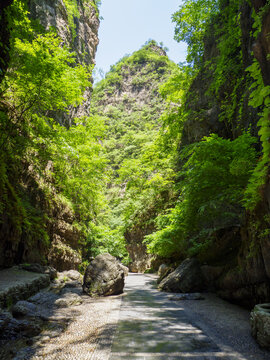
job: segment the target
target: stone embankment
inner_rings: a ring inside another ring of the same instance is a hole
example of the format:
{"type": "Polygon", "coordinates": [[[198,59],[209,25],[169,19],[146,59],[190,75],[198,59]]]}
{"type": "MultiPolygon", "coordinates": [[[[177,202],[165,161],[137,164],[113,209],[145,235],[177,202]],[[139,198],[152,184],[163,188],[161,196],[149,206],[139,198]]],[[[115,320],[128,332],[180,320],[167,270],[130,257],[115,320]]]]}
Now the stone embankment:
{"type": "Polygon", "coordinates": [[[83,303],[82,290],[82,275],[77,271],[73,270],[57,273],[52,267],[44,267],[36,264],[29,267],[25,266],[18,266],[0,271],[0,299],[2,310],[0,307],[0,359],[6,360],[13,359],[29,359],[36,353],[38,349],[43,348],[45,342],[53,338],[58,337],[67,327],[76,314],[74,307],[83,303]],[[24,270],[23,267],[28,269],[29,271],[24,270]]]}
{"type": "Polygon", "coordinates": [[[108,324],[116,323],[115,318],[119,312],[120,304],[120,298],[110,296],[110,298],[98,298],[96,297],[123,293],[124,281],[127,270],[117,259],[108,254],[102,254],[92,261],[87,270],[83,281],[82,275],[77,270],[71,270],[60,272],[49,266],[45,267],[37,264],[15,266],[12,268],[0,271],[0,360],[53,359],[78,359],[78,353],[81,359],[104,359],[105,354],[109,353],[113,330],[111,326],[107,333],[101,334],[108,324]],[[91,287],[99,290],[85,294],[86,283],[91,287]],[[94,272],[94,277],[90,279],[90,271],[94,272]]]}

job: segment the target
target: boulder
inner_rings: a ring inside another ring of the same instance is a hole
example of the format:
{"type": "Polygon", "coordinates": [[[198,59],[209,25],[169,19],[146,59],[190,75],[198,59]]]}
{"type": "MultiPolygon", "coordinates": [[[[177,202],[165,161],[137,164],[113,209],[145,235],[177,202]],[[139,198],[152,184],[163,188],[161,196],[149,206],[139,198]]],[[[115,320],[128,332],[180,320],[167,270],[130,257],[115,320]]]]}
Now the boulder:
{"type": "Polygon", "coordinates": [[[182,293],[199,292],[205,288],[205,282],[199,263],[196,259],[185,259],[181,264],[181,265],[176,268],[176,270],[171,273],[165,278],[161,282],[159,285],[159,289],[163,291],[174,292],[178,293],[178,292],[182,293]]]}
{"type": "Polygon", "coordinates": [[[60,298],[56,300],[54,304],[55,306],[60,308],[64,308],[72,306],[79,305],[83,302],[82,298],[78,295],[74,293],[64,293],[66,294],[62,294],[60,298]]]}
{"type": "Polygon", "coordinates": [[[270,349],[270,303],[265,303],[267,304],[262,304],[256,305],[251,313],[250,321],[251,323],[251,328],[252,336],[256,339],[260,346],[266,348],[270,349]]]}
{"type": "Polygon", "coordinates": [[[16,318],[18,318],[26,316],[34,317],[37,316],[38,311],[37,306],[30,302],[23,300],[21,301],[19,301],[12,307],[11,312],[12,310],[12,315],[16,318]]]}
{"type": "Polygon", "coordinates": [[[123,292],[124,284],[124,271],[122,266],[116,258],[107,253],[98,255],[90,264],[87,268],[84,276],[83,285],[83,291],[91,296],[104,296],[115,295],[119,294],[123,292]]]}
{"type": "Polygon", "coordinates": [[[167,265],[165,264],[161,264],[159,267],[158,271],[158,275],[159,277],[157,281],[158,284],[173,271],[173,269],[167,265]]]}

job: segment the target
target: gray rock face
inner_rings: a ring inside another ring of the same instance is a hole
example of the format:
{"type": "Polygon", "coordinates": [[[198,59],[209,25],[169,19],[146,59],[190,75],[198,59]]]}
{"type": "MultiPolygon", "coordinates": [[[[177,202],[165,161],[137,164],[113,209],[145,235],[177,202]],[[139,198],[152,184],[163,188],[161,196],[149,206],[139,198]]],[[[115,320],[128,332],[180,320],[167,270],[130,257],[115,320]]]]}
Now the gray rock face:
{"type": "Polygon", "coordinates": [[[162,281],[159,286],[159,289],[163,291],[174,292],[181,292],[183,293],[196,292],[200,291],[204,289],[205,285],[204,279],[198,261],[195,259],[185,259],[177,269],[170,274],[164,279],[162,281]]]}
{"type": "Polygon", "coordinates": [[[124,284],[124,271],[121,265],[118,260],[109,254],[100,254],[93,260],[87,268],[84,276],[83,287],[84,292],[91,296],[104,296],[115,295],[119,294],[123,292],[124,284]]]}
{"type": "Polygon", "coordinates": [[[260,346],[270,349],[270,303],[268,303],[264,304],[256,305],[251,313],[250,322],[251,320],[251,326],[252,336],[256,339],[260,346]]]}

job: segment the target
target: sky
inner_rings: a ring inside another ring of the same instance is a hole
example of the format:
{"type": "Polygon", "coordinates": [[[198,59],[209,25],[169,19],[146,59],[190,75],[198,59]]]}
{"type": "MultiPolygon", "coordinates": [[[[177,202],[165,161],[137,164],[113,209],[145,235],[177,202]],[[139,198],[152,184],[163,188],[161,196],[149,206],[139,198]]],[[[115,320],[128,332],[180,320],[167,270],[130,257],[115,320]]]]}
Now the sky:
{"type": "Polygon", "coordinates": [[[125,55],[130,54],[139,49],[144,43],[150,39],[155,39],[158,43],[162,42],[169,49],[168,54],[169,58],[177,63],[185,61],[186,53],[186,45],[183,43],[178,43],[173,39],[174,35],[174,25],[171,20],[172,14],[177,11],[181,3],[181,0],[103,0],[100,9],[100,14],[104,19],[101,21],[99,33],[99,43],[96,56],[96,72],[98,75],[98,69],[102,69],[106,73],[110,68],[110,66],[114,64],[125,55]]]}

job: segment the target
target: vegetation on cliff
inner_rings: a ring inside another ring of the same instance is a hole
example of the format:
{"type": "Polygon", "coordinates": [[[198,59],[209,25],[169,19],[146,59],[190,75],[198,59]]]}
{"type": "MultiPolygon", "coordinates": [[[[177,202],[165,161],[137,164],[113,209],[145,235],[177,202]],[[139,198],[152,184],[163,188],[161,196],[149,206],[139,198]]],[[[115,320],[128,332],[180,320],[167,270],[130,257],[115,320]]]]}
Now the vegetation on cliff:
{"type": "MultiPolygon", "coordinates": [[[[137,116],[137,111],[129,104],[133,97],[129,94],[124,99],[125,87],[130,80],[122,69],[123,64],[136,60],[141,68],[134,67],[132,82],[140,90],[149,91],[149,82],[144,83],[145,60],[141,60],[142,52],[120,61],[96,88],[93,103],[99,106],[98,112],[106,114],[109,118],[109,138],[104,144],[108,154],[112,175],[108,193],[114,221],[110,218],[114,228],[123,231],[128,242],[139,233],[143,239],[151,253],[176,259],[197,255],[205,261],[211,253],[219,231],[230,231],[243,225],[246,212],[252,210],[261,199],[260,188],[266,181],[267,167],[269,163],[269,120],[269,89],[264,83],[258,63],[251,51],[251,43],[256,40],[262,18],[268,9],[268,5],[257,15],[247,2],[215,0],[205,1],[185,0],[173,17],[175,24],[175,37],[178,41],[185,40],[188,45],[187,64],[174,68],[168,81],[159,80],[160,86],[159,93],[165,105],[160,112],[152,105],[153,113],[158,114],[155,136],[148,131],[149,125],[137,129],[129,119],[137,116]],[[134,140],[133,131],[141,143],[139,154],[137,144],[134,140]],[[154,140],[146,144],[143,140],[143,135],[154,140]]],[[[258,237],[266,235],[267,220],[258,232],[258,237]]],[[[152,125],[153,116],[142,123],[152,125]]],[[[159,71],[151,71],[160,79],[159,71]]]]}
{"type": "MultiPolygon", "coordinates": [[[[9,247],[16,253],[16,249],[21,243],[21,253],[16,256],[21,262],[27,249],[35,248],[39,242],[43,248],[49,245],[48,224],[56,221],[51,213],[63,204],[72,211],[79,222],[85,221],[78,226],[93,220],[102,202],[102,188],[105,160],[100,154],[101,146],[99,142],[103,129],[102,121],[94,117],[73,118],[69,129],[60,125],[55,119],[57,114],[63,116],[82,103],[85,89],[90,86],[91,67],[76,63],[75,56],[59,37],[54,29],[46,30],[36,21],[30,19],[26,0],[14,0],[11,6],[6,9],[10,36],[9,43],[9,66],[1,84],[0,139],[0,203],[1,223],[3,227],[1,243],[5,243],[3,251],[4,261],[14,261],[14,254],[6,255],[9,247]]],[[[45,257],[47,250],[42,252],[45,257]]]]}
{"type": "MultiPolygon", "coordinates": [[[[176,24],[175,34],[176,40],[185,40],[188,44],[188,65],[179,70],[193,75],[189,88],[183,87],[182,76],[169,80],[167,93],[171,92],[171,82],[179,95],[179,118],[175,117],[167,124],[174,139],[177,135],[179,181],[177,181],[179,197],[176,206],[165,216],[158,217],[156,221],[160,230],[146,238],[150,252],[171,256],[178,252],[180,256],[199,255],[205,260],[212,248],[218,230],[242,225],[245,211],[252,210],[261,199],[259,190],[266,181],[267,168],[269,164],[269,129],[269,86],[265,86],[258,62],[246,47],[257,38],[262,18],[269,9],[268,3],[257,15],[246,2],[238,1],[210,1],[204,2],[187,0],[172,17],[176,24]],[[252,20],[246,21],[247,14],[252,14],[252,20]],[[180,132],[177,123],[184,123],[180,132]],[[179,88],[188,89],[180,94],[179,88]]],[[[257,234],[259,238],[266,235],[265,228],[261,228],[257,234]]],[[[269,227],[266,222],[264,226],[269,227]]]]}
{"type": "Polygon", "coordinates": [[[172,169],[172,159],[161,151],[157,136],[161,123],[159,118],[165,109],[166,104],[159,92],[159,86],[167,81],[170,76],[178,71],[178,66],[169,60],[164,49],[151,39],[138,51],[129,56],[126,56],[113,66],[105,78],[95,86],[92,99],[92,114],[103,115],[106,126],[103,144],[108,163],[107,171],[108,177],[106,196],[108,200],[108,210],[102,219],[102,225],[99,229],[101,242],[114,254],[121,257],[126,253],[123,235],[142,219],[144,228],[148,225],[147,220],[152,221],[153,215],[161,211],[172,196],[173,191],[171,186],[174,173],[172,169]]]}

